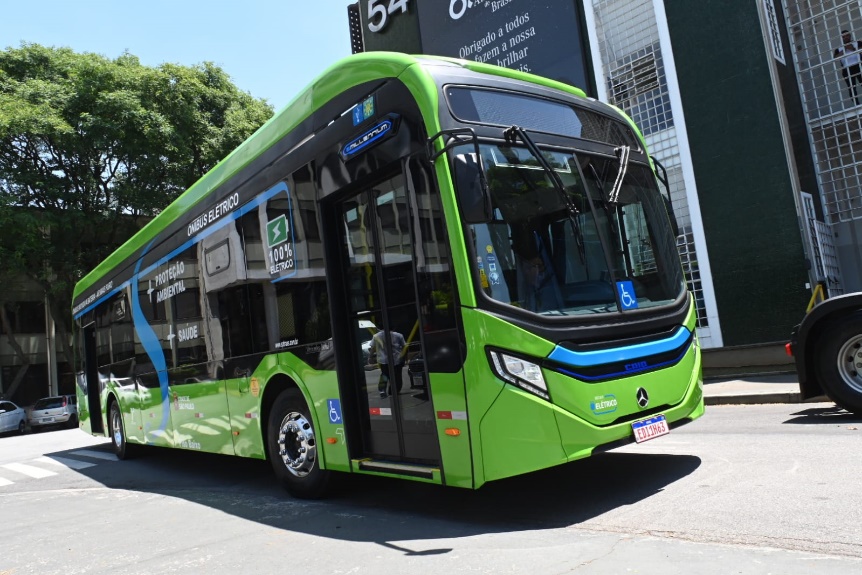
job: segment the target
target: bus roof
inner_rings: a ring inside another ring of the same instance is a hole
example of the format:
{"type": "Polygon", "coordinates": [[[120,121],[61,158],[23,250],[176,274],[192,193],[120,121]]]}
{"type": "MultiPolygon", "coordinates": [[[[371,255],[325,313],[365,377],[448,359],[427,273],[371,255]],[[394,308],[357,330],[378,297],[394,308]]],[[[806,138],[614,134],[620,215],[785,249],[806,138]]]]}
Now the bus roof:
{"type": "MultiPolygon", "coordinates": [[[[157,216],[77,283],[73,296],[73,301],[120,265],[174,221],[192,208],[279,141],[330,100],[346,89],[374,79],[397,77],[413,66],[455,65],[474,72],[519,80],[563,91],[578,97],[587,97],[582,90],[557,81],[523,72],[472,61],[424,55],[413,56],[395,52],[369,52],[350,56],[335,63],[321,74],[297,96],[226,157],[168,206],[157,216]]],[[[430,80],[430,73],[422,71],[423,75],[430,80]]]]}

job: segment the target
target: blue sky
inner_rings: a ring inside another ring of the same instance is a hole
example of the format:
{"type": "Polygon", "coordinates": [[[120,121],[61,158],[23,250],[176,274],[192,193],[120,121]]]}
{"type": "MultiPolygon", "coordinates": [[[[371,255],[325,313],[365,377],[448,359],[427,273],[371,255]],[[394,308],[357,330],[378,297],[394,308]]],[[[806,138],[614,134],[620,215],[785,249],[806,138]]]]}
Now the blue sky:
{"type": "Polygon", "coordinates": [[[351,53],[346,7],[355,0],[246,0],[240,2],[189,0],[3,0],[0,19],[0,49],[20,46],[22,41],[51,46],[68,47],[78,52],[94,52],[113,59],[126,51],[140,58],[143,64],[153,66],[166,62],[191,65],[206,61],[214,62],[225,70],[239,88],[259,98],[266,98],[277,110],[285,105],[307,84],[328,66],[351,53]]]}

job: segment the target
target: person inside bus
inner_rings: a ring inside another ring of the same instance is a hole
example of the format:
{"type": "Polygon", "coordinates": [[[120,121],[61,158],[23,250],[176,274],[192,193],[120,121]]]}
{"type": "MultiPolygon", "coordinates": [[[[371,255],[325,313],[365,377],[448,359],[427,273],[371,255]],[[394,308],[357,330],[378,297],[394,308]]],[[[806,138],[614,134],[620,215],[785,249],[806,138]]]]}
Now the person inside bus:
{"type": "Polygon", "coordinates": [[[518,272],[518,294],[524,308],[536,312],[553,311],[560,310],[562,306],[562,296],[550,257],[546,246],[546,242],[537,231],[533,230],[513,237],[513,249],[515,253],[518,272]]]}
{"type": "Polygon", "coordinates": [[[834,50],[834,57],[840,61],[842,75],[847,86],[851,97],[852,97],[857,105],[860,103],[859,96],[857,89],[857,84],[862,84],[862,41],[854,41],[851,34],[848,30],[841,30],[842,46],[834,50]]]}
{"type": "Polygon", "coordinates": [[[372,336],[371,353],[381,368],[381,375],[378,385],[378,390],[382,399],[392,394],[392,383],[395,382],[396,394],[401,392],[403,381],[404,356],[403,352],[406,346],[406,341],[402,334],[393,330],[386,331],[380,330],[372,336]],[[391,355],[394,360],[394,366],[390,361],[390,356],[387,352],[387,339],[391,340],[391,355]]]}

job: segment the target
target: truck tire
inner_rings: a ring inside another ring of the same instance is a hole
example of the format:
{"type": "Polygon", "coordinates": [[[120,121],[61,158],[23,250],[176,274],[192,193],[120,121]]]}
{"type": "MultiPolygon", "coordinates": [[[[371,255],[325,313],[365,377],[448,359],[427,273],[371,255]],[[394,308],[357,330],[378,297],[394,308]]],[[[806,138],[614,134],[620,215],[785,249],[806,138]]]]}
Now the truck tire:
{"type": "Polygon", "coordinates": [[[830,322],[821,329],[819,339],[814,348],[815,368],[818,379],[828,397],[838,405],[855,414],[862,416],[862,313],[858,312],[830,322]]]}

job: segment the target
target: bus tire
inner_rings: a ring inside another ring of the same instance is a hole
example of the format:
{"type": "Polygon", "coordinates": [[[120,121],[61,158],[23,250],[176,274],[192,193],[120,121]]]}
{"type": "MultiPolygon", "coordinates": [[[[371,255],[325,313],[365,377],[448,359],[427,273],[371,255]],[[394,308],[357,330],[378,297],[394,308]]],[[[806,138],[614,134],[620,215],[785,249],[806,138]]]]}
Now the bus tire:
{"type": "Polygon", "coordinates": [[[862,415],[862,313],[858,312],[843,318],[830,322],[820,330],[821,337],[814,350],[817,376],[827,396],[839,406],[857,415],[862,415]]]}
{"type": "Polygon", "coordinates": [[[117,458],[121,460],[127,459],[133,456],[134,450],[132,446],[128,445],[123,423],[121,410],[117,401],[113,399],[110,403],[108,417],[108,424],[109,436],[111,440],[112,449],[117,458]]]}
{"type": "Polygon", "coordinates": [[[309,408],[299,390],[294,388],[281,392],[274,402],[267,425],[267,443],[270,462],[280,483],[292,496],[307,499],[319,498],[325,494],[332,473],[321,468],[319,462],[318,443],[309,408]]]}

